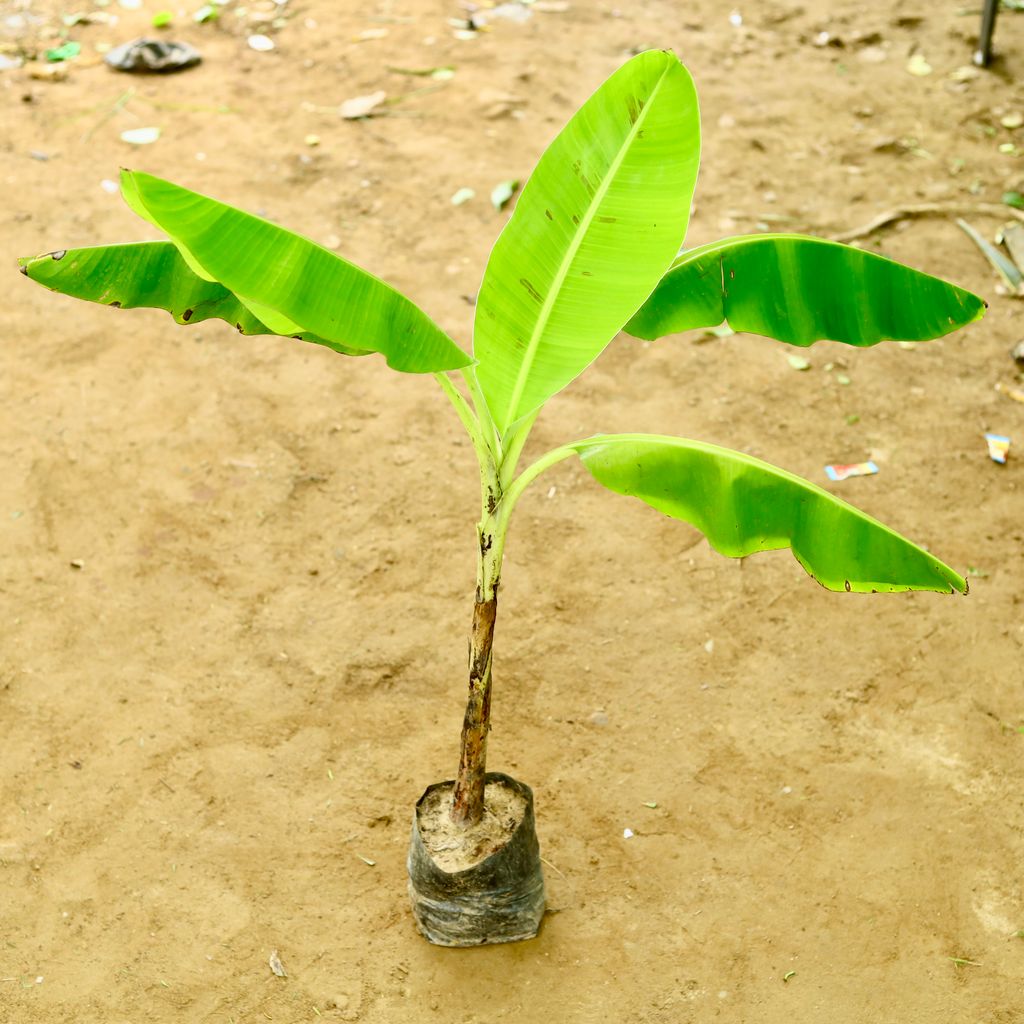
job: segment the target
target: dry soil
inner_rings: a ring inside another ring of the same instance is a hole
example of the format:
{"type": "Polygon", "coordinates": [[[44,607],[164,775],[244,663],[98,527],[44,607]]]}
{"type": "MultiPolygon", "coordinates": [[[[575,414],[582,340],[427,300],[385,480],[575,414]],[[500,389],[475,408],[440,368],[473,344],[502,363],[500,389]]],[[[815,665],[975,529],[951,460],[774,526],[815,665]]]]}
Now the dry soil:
{"type": "MultiPolygon", "coordinates": [[[[823,464],[875,459],[879,475],[829,486],[972,575],[970,596],[828,594],[785,551],[733,562],[715,555],[696,531],[598,487],[579,464],[561,463],[523,501],[509,541],[498,625],[490,764],[533,786],[552,913],[535,942],[472,950],[433,949],[418,936],[406,904],[405,852],[414,801],[456,766],[472,596],[476,480],[471,450],[435,382],[290,341],[242,337],[217,322],[182,329],[158,312],[108,310],[52,294],[17,275],[15,256],[153,235],[106,187],[122,164],[143,168],[278,220],[343,253],[406,291],[465,346],[487,251],[504,220],[487,199],[498,182],[523,177],[572,110],[635,50],[671,46],[691,68],[703,102],[704,155],[690,242],[770,228],[836,234],[904,204],[951,204],[990,237],[1003,221],[982,209],[1020,183],[1024,103],[1024,16],[1002,12],[993,71],[966,74],[978,20],[952,3],[737,0],[738,26],[723,3],[574,1],[458,39],[456,0],[290,1],[267,23],[264,3],[198,26],[189,7],[143,0],[142,9],[102,8],[120,20],[68,29],[83,48],[62,81],[33,79],[39,60],[0,73],[0,795],[0,1019],[6,1024],[183,1024],[499,1022],[1018,1024],[1024,1020],[1022,538],[1024,408],[993,387],[1016,382],[1008,350],[1023,334],[1021,302],[997,293],[995,276],[950,215],[905,220],[867,237],[864,244],[981,292],[992,302],[985,321],[935,344],[856,351],[822,343],[796,373],[782,345],[754,337],[618,340],[540,419],[530,452],[606,429],[682,434],[734,446],[824,483],[823,464]],[[175,14],[170,36],[199,46],[205,63],[176,77],[135,79],[103,67],[96,47],[140,36],[161,7],[175,14]],[[336,106],[382,89],[392,101],[370,120],[342,121],[336,106]],[[986,429],[1015,438],[1008,466],[987,459],[986,429]],[[148,148],[122,142],[123,130],[156,126],[163,134],[148,148]],[[451,65],[455,77],[437,81],[391,70],[451,65]],[[270,53],[246,46],[254,31],[274,36],[270,53]],[[477,197],[456,208],[449,197],[467,186],[477,197]]],[[[98,7],[2,0],[5,55],[52,48],[62,15],[98,7]]]]}

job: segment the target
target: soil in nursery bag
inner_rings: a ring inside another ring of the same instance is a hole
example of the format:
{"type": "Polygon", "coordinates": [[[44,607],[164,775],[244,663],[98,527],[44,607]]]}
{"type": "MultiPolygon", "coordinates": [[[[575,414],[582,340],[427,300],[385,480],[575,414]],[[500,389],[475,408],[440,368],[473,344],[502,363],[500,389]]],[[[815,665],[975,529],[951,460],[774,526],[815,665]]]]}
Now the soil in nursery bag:
{"type": "Polygon", "coordinates": [[[535,937],[544,911],[544,888],[534,816],[532,791],[525,785],[497,772],[486,776],[484,815],[480,822],[467,828],[454,825],[450,816],[454,782],[445,782],[429,787],[416,805],[408,862],[410,895],[417,924],[427,939],[439,945],[462,946],[515,941],[535,937]]]}

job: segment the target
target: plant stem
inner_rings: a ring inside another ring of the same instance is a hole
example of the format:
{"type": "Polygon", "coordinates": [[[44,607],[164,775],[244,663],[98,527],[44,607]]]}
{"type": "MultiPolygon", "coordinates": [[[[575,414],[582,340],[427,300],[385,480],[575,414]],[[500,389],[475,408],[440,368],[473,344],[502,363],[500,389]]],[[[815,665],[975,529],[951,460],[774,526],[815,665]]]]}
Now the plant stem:
{"type": "Polygon", "coordinates": [[[477,379],[474,364],[461,371],[468,390],[472,399],[475,411],[488,445],[494,457],[494,461],[499,464],[502,460],[502,438],[497,429],[484,396],[477,379]]]}
{"type": "MultiPolygon", "coordinates": [[[[485,428],[454,383],[445,373],[434,373],[435,378],[452,404],[471,439],[479,465],[482,501],[481,524],[493,510],[498,500],[496,461],[493,448],[485,433],[485,428]]],[[[465,379],[469,386],[469,377],[465,379]]]]}
{"type": "Polygon", "coordinates": [[[480,462],[491,459],[492,455],[490,447],[480,422],[465,398],[445,372],[438,372],[433,375],[451,402],[471,439],[480,462]]]}
{"type": "Polygon", "coordinates": [[[496,516],[502,495],[499,473],[500,441],[471,369],[463,375],[476,411],[471,408],[462,394],[445,374],[435,375],[470,435],[479,462],[481,489],[481,517],[477,526],[478,546],[476,589],[469,650],[469,693],[461,737],[460,757],[451,815],[456,824],[467,827],[476,823],[483,817],[487,743],[490,721],[492,651],[504,531],[496,516]]]}
{"type": "Polygon", "coordinates": [[[539,409],[512,426],[507,437],[499,477],[503,490],[512,482],[516,468],[526,442],[540,411],[539,409]]]}
{"type": "Polygon", "coordinates": [[[503,492],[497,467],[492,464],[483,467],[485,513],[478,527],[479,546],[477,588],[471,634],[469,664],[470,673],[469,694],[462,732],[459,767],[454,790],[451,817],[456,824],[469,828],[483,817],[485,788],[487,739],[490,726],[493,639],[497,607],[497,597],[506,535],[511,512],[526,487],[544,470],[575,453],[575,448],[563,447],[547,453],[530,466],[503,492]]]}
{"type": "Polygon", "coordinates": [[[469,694],[462,728],[459,765],[452,800],[451,818],[455,824],[467,828],[481,821],[484,810],[487,742],[490,725],[493,644],[503,551],[511,511],[528,484],[543,470],[574,453],[574,448],[558,448],[541,457],[514,480],[510,480],[537,414],[526,417],[508,437],[503,460],[502,438],[498,435],[471,368],[463,373],[474,409],[446,374],[434,375],[452,403],[471,438],[480,468],[482,515],[477,527],[478,541],[477,580],[469,650],[469,694]]]}
{"type": "MultiPolygon", "coordinates": [[[[500,526],[494,514],[488,514],[480,523],[478,529],[478,573],[469,649],[469,694],[462,728],[459,765],[453,796],[451,816],[456,824],[467,827],[477,823],[483,817],[485,786],[487,739],[490,725],[492,671],[492,653],[503,542],[498,537],[500,526]]],[[[492,486],[498,488],[496,478],[492,486]]]]}
{"type": "Polygon", "coordinates": [[[495,556],[499,567],[502,561],[506,534],[511,514],[523,492],[536,477],[552,466],[576,453],[575,447],[563,446],[548,452],[525,469],[502,493],[502,500],[498,512],[495,534],[495,556]]]}
{"type": "Polygon", "coordinates": [[[470,668],[469,695],[462,728],[459,766],[452,801],[451,817],[456,824],[468,827],[480,821],[483,815],[485,785],[487,740],[490,724],[491,685],[492,681],[492,647],[497,604],[497,593],[488,600],[475,602],[470,647],[470,668]]]}

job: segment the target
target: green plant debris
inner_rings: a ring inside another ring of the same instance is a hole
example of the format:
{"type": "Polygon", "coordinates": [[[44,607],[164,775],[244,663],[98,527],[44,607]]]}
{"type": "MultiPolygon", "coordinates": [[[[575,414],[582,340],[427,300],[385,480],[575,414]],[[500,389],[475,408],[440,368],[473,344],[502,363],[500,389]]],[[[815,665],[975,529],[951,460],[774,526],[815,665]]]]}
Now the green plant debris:
{"type": "Polygon", "coordinates": [[[782,979],[784,983],[787,982],[796,975],[796,970],[790,970],[783,975],[782,979]]]}
{"type": "Polygon", "coordinates": [[[75,41],[67,41],[60,46],[46,51],[45,56],[47,62],[54,63],[62,62],[70,60],[78,56],[81,51],[81,45],[75,41]]]}
{"type": "Polygon", "coordinates": [[[167,10],[163,10],[155,13],[152,17],[151,24],[156,28],[166,28],[171,26],[173,19],[173,13],[167,10]]]}
{"type": "Polygon", "coordinates": [[[452,79],[455,75],[456,68],[450,65],[422,68],[410,68],[394,66],[388,66],[387,70],[393,73],[416,77],[427,77],[437,81],[444,81],[452,79]]]}
{"type": "Polygon", "coordinates": [[[951,956],[947,958],[954,964],[959,967],[964,966],[968,966],[979,967],[983,966],[981,963],[965,958],[951,956]]]}
{"type": "Polygon", "coordinates": [[[802,356],[793,354],[787,356],[787,361],[790,367],[797,371],[806,371],[811,368],[811,364],[809,360],[802,356]]]}
{"type": "Polygon", "coordinates": [[[1024,210],[1024,195],[1018,191],[1012,190],[1003,193],[1001,199],[1002,203],[1010,207],[1024,210]]]}
{"type": "Polygon", "coordinates": [[[147,103],[154,108],[162,110],[198,113],[233,114],[237,112],[227,105],[182,104],[139,97],[141,101],[147,103]]]}
{"type": "Polygon", "coordinates": [[[644,801],[642,806],[652,809],[656,809],[660,805],[655,801],[644,801]]]}

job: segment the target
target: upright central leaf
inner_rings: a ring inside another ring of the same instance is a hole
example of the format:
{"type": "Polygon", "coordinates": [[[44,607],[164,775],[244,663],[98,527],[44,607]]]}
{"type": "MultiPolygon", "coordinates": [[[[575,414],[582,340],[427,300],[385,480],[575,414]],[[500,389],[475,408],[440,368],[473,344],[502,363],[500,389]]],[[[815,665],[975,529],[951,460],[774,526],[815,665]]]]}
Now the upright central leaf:
{"type": "Polygon", "coordinates": [[[474,334],[478,377],[492,415],[501,432],[536,408],[584,371],[648,297],[678,251],[685,235],[699,159],[700,140],[697,98],[689,75],[672,53],[651,50],[632,59],[602,85],[569,122],[542,157],[491,254],[478,298],[474,334]]]}

